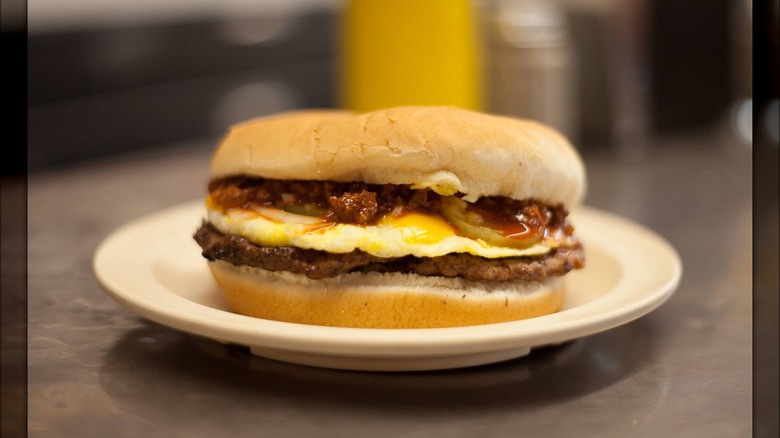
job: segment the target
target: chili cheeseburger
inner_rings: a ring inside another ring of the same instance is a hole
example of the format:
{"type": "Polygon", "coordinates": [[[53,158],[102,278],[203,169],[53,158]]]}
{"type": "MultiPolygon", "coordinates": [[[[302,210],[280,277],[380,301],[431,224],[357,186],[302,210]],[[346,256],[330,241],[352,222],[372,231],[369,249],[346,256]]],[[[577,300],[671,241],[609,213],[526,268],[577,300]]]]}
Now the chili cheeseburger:
{"type": "Polygon", "coordinates": [[[233,312],[280,321],[331,326],[374,328],[425,328],[476,325],[529,318],[559,311],[565,296],[564,274],[584,266],[584,250],[567,218],[568,210],[582,201],[585,190],[584,166],[574,147],[559,133],[541,123],[446,107],[399,107],[361,114],[332,110],[304,110],[253,120],[234,126],[222,140],[213,157],[206,201],[207,218],[194,236],[233,312]]]}

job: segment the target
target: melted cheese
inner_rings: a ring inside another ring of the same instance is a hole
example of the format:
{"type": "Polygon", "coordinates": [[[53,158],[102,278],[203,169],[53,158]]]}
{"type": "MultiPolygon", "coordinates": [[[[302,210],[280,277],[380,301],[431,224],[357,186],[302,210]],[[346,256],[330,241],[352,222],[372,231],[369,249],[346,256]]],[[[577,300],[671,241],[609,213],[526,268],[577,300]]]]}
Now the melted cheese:
{"type": "Polygon", "coordinates": [[[554,236],[525,249],[492,246],[481,240],[458,235],[453,227],[441,217],[419,213],[406,213],[398,217],[388,216],[373,225],[356,225],[325,222],[311,223],[311,217],[301,217],[301,221],[294,220],[297,215],[285,214],[289,220],[281,221],[279,216],[268,217],[252,210],[233,210],[226,212],[209,208],[208,213],[209,221],[223,233],[241,236],[256,244],[266,246],[295,246],[301,248],[321,250],[333,253],[346,253],[358,249],[378,257],[399,257],[409,255],[420,257],[435,257],[451,253],[465,253],[490,258],[540,255],[561,244],[565,236],[554,236]],[[308,223],[304,223],[303,218],[308,218],[308,223]]]}

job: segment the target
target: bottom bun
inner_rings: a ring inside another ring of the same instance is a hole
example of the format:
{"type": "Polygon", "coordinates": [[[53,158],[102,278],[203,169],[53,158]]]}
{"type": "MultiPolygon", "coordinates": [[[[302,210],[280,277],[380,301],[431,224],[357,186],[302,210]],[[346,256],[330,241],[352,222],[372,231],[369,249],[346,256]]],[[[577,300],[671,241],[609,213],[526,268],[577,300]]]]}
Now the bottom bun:
{"type": "Polygon", "coordinates": [[[327,326],[371,328],[432,328],[477,325],[518,320],[554,313],[561,308],[565,294],[563,277],[556,277],[540,282],[477,282],[457,278],[427,277],[414,274],[390,273],[350,273],[315,281],[301,274],[279,271],[275,272],[244,266],[236,266],[223,261],[208,262],[212,273],[225,296],[231,310],[239,314],[266,319],[296,323],[327,326]]]}

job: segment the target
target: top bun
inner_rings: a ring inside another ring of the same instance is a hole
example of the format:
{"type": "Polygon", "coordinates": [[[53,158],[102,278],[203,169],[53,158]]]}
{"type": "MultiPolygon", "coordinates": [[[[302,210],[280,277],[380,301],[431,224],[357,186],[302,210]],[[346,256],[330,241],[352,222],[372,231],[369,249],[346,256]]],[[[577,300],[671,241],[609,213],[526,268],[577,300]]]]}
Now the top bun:
{"type": "Polygon", "coordinates": [[[429,188],[442,195],[464,194],[466,200],[473,201],[483,196],[505,196],[520,200],[531,198],[550,204],[560,204],[571,207],[582,201],[585,191],[585,171],[580,157],[566,138],[550,127],[533,121],[486,114],[452,107],[398,107],[359,114],[336,110],[302,110],[251,120],[232,127],[215,152],[211,165],[212,178],[240,175],[255,176],[272,179],[291,179],[411,185],[415,188],[429,188]]]}

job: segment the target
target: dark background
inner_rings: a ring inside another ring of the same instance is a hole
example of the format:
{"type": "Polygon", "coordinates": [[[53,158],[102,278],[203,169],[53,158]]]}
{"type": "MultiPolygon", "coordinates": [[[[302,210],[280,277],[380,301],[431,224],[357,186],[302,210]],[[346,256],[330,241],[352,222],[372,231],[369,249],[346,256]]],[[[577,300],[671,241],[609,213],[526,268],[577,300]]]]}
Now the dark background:
{"type": "MultiPolygon", "coordinates": [[[[240,119],[298,107],[336,107],[335,71],[338,49],[335,45],[339,7],[304,8],[293,14],[259,14],[240,18],[190,17],[107,26],[84,25],[70,28],[32,29],[27,39],[27,163],[31,171],[108,154],[122,153],[220,135],[228,125],[240,119]]],[[[636,73],[649,136],[666,135],[693,129],[706,129],[723,122],[737,103],[752,96],[750,32],[756,37],[756,57],[768,59],[770,68],[757,70],[755,79],[764,96],[754,96],[755,108],[778,94],[777,45],[777,11],[759,2],[754,8],[754,30],[744,2],[722,0],[700,1],[647,0],[626,2],[636,23],[622,23],[621,10],[565,7],[574,55],[580,67],[575,79],[579,96],[577,145],[583,148],[608,146],[616,142],[614,131],[620,111],[612,84],[615,74],[602,59],[615,55],[615,39],[626,38],[619,28],[642,27],[634,37],[640,65],[636,73]]],[[[3,42],[18,47],[24,31],[12,28],[3,34],[3,42]]]]}

